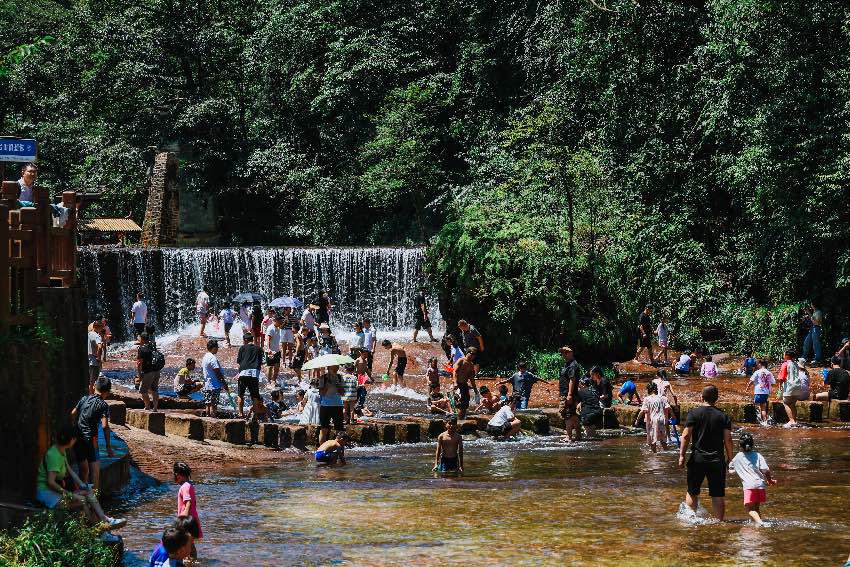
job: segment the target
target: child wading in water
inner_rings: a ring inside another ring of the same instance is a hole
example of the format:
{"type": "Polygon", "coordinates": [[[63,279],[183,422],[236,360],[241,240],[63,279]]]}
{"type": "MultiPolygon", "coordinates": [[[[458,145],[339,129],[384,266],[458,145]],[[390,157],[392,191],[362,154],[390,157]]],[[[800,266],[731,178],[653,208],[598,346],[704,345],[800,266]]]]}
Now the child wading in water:
{"type": "Polygon", "coordinates": [[[336,436],[336,439],[326,441],[319,446],[315,454],[315,457],[318,465],[322,465],[335,466],[338,461],[341,466],[346,464],[344,452],[345,446],[349,439],[345,432],[339,431],[336,436]]]}
{"type": "Polygon", "coordinates": [[[739,443],[742,450],[729,463],[729,472],[734,472],[741,478],[744,491],[744,506],[752,520],[759,525],[763,524],[759,509],[760,503],[766,502],[766,485],[776,485],[776,480],[772,478],[768,465],[762,455],[754,450],[754,441],[752,435],[748,433],[741,433],[739,443]]]}
{"type": "Polygon", "coordinates": [[[749,384],[753,384],[754,394],[753,402],[759,408],[760,414],[760,423],[765,426],[770,424],[767,408],[772,385],[777,382],[771,372],[767,368],[767,361],[764,359],[757,361],[756,368],[749,380],[749,384]]]}
{"type": "MultiPolygon", "coordinates": [[[[200,540],[203,536],[197,508],[196,496],[194,487],[191,481],[191,469],[186,463],[181,461],[174,464],[173,471],[175,481],[179,486],[177,502],[177,514],[178,518],[185,517],[192,517],[197,525],[197,535],[195,539],[200,540]]],[[[197,558],[197,551],[193,541],[190,557],[197,558]]]]}
{"type": "Polygon", "coordinates": [[[457,431],[457,418],[454,416],[449,416],[445,420],[446,431],[440,434],[437,439],[438,443],[435,456],[435,464],[433,470],[436,472],[463,472],[463,442],[462,438],[457,431]]]}
{"type": "Polygon", "coordinates": [[[642,416],[645,416],[646,432],[647,443],[651,448],[653,452],[657,452],[657,446],[660,442],[662,449],[667,450],[667,425],[669,420],[670,406],[666,398],[658,394],[658,386],[653,381],[647,385],[647,396],[643,399],[642,407],[635,420],[634,424],[636,427],[642,416]]]}

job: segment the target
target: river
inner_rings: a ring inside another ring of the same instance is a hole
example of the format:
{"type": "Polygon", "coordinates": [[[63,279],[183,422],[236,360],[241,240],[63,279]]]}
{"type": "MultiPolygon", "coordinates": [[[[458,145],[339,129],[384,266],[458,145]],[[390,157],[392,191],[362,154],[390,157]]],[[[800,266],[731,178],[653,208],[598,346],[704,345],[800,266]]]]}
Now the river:
{"type": "MultiPolygon", "coordinates": [[[[806,429],[750,428],[780,484],[768,490],[768,502],[762,509],[768,525],[759,529],[746,521],[740,481],[730,474],[727,495],[727,523],[686,520],[677,515],[685,490],[684,472],[677,468],[675,450],[652,455],[642,444],[642,438],[628,437],[564,446],[554,437],[530,437],[506,444],[479,439],[466,443],[466,473],[460,478],[436,478],[431,471],[434,443],[350,449],[348,466],[334,469],[317,468],[311,459],[195,480],[206,539],[199,544],[201,565],[565,565],[739,565],[770,566],[842,564],[850,549],[846,539],[850,524],[843,501],[850,478],[850,430],[819,428],[806,429]]],[[[133,505],[122,511],[129,523],[124,530],[127,566],[143,565],[167,522],[175,513],[176,486],[160,486],[132,496],[133,505]]]]}

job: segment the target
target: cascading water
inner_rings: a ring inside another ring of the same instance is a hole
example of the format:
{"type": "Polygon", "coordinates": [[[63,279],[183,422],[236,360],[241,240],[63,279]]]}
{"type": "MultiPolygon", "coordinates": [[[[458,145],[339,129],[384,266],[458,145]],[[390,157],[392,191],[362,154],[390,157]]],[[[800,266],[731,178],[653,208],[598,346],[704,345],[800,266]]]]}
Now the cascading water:
{"type": "MultiPolygon", "coordinates": [[[[149,323],[154,325],[159,333],[176,330],[196,321],[195,301],[199,288],[208,286],[214,309],[218,310],[238,292],[260,292],[270,300],[279,296],[292,296],[308,302],[315,301],[320,290],[328,290],[334,305],[333,318],[335,326],[346,326],[356,320],[369,317],[379,329],[409,329],[414,323],[413,301],[417,287],[425,282],[423,271],[424,250],[420,248],[187,248],[134,249],[87,247],[80,250],[81,273],[86,288],[90,315],[105,314],[117,340],[129,339],[128,316],[137,292],[142,293],[149,308],[149,323]]],[[[441,320],[436,302],[433,298],[428,301],[433,323],[441,320]]]]}

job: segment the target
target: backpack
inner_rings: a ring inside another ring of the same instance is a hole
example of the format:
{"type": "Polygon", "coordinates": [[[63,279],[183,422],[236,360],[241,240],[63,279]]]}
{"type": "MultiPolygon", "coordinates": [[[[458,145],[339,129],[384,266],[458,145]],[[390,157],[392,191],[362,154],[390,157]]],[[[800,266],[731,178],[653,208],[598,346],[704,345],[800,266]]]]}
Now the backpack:
{"type": "Polygon", "coordinates": [[[151,352],[150,367],[151,371],[159,372],[164,368],[166,361],[165,356],[157,349],[155,345],[151,345],[151,352]]]}

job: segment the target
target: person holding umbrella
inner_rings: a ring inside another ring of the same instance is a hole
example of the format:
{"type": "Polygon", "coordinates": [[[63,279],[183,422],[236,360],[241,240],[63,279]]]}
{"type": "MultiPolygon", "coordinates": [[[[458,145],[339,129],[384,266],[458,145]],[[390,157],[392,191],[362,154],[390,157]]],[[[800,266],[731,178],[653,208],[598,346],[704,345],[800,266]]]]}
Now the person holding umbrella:
{"type": "Polygon", "coordinates": [[[322,368],[328,371],[318,378],[318,386],[321,397],[319,410],[320,432],[319,443],[321,444],[329,438],[331,423],[336,431],[343,431],[343,402],[344,384],[342,378],[338,373],[340,365],[354,363],[353,359],[348,356],[333,354],[327,354],[315,358],[304,365],[303,370],[309,370],[322,368]]]}

